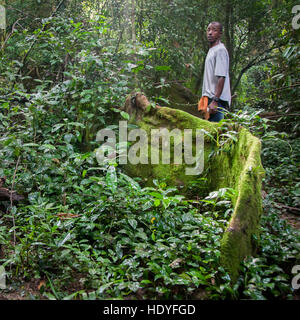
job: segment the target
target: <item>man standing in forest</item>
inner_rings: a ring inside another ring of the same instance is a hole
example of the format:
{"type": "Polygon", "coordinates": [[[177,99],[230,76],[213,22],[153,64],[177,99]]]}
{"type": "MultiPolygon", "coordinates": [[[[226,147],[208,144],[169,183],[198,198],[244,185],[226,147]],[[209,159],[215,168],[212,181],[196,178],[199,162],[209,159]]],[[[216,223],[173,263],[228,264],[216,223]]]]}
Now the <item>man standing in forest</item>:
{"type": "Polygon", "coordinates": [[[204,112],[205,119],[214,122],[220,122],[224,117],[224,109],[228,109],[231,103],[231,96],[229,76],[229,57],[228,52],[224,45],[220,40],[222,33],[222,24],[218,22],[212,22],[208,25],[206,33],[210,48],[206,57],[202,93],[202,97],[198,105],[198,110],[204,112]]]}

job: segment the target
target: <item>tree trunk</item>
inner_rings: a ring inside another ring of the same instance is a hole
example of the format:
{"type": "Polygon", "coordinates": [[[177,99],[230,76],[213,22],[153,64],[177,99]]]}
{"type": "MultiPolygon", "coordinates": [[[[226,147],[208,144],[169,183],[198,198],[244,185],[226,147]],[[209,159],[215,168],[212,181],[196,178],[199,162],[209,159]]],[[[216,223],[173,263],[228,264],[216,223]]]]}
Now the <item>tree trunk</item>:
{"type": "MultiPolygon", "coordinates": [[[[136,29],[135,25],[136,21],[136,4],[135,0],[131,0],[131,36],[133,48],[134,53],[133,56],[133,60],[135,64],[137,63],[136,42],[136,29]]],[[[134,73],[134,84],[136,88],[138,86],[137,75],[138,74],[134,73]]]]}
{"type": "Polygon", "coordinates": [[[225,20],[224,27],[225,45],[228,51],[230,64],[229,65],[230,86],[232,84],[233,74],[232,70],[233,60],[233,44],[232,46],[233,40],[233,33],[232,18],[233,10],[231,2],[231,0],[227,0],[225,6],[225,20]]]}
{"type": "Polygon", "coordinates": [[[131,0],[131,36],[133,45],[135,46],[136,42],[136,36],[135,19],[136,8],[135,5],[135,0],[131,0]]]}

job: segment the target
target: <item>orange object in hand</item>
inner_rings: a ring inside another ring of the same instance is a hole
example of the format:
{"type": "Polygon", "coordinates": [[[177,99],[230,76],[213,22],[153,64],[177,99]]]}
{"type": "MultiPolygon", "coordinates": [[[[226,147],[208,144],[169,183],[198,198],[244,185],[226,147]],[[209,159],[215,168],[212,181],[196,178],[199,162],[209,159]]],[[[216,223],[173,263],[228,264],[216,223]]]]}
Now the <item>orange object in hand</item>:
{"type": "Polygon", "coordinates": [[[208,97],[206,96],[202,96],[200,100],[199,99],[198,107],[198,111],[202,112],[204,115],[205,120],[208,120],[210,116],[210,114],[208,108],[208,97]]]}

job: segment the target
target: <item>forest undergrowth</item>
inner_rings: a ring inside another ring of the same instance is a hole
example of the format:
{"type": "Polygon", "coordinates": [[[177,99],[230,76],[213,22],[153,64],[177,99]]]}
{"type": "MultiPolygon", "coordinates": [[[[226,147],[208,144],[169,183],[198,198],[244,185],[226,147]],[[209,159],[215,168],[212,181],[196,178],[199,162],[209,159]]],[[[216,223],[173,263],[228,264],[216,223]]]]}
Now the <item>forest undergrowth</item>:
{"type": "MultiPolygon", "coordinates": [[[[247,75],[247,83],[242,82],[241,94],[225,121],[246,127],[262,141],[262,159],[265,175],[263,186],[263,213],[259,238],[255,239],[258,248],[255,256],[248,257],[242,262],[240,275],[236,283],[232,283],[229,275],[220,265],[220,241],[232,212],[233,190],[228,188],[213,191],[199,199],[184,197],[176,187],[166,185],[165,181],[154,181],[154,188],[145,187],[142,180],[126,175],[122,167],[112,163],[101,167],[96,160],[95,150],[98,145],[95,138],[96,132],[103,127],[117,129],[117,119],[128,120],[128,114],[120,109],[127,94],[138,84],[156,102],[168,103],[167,98],[153,94],[153,84],[158,82],[160,87],[168,86],[161,75],[173,69],[168,65],[157,64],[157,56],[162,55],[152,42],[129,44],[118,38],[102,14],[87,21],[54,15],[41,21],[41,26],[33,28],[15,28],[6,41],[0,56],[0,176],[2,185],[23,195],[25,199],[18,202],[0,201],[0,264],[6,271],[6,288],[0,291],[0,299],[78,299],[83,300],[106,299],[269,299],[299,299],[299,290],[293,289],[294,267],[300,265],[299,248],[300,141],[297,116],[289,122],[281,113],[274,121],[261,116],[265,111],[260,105],[272,107],[278,96],[266,99],[257,95],[254,78],[266,72],[273,79],[285,79],[284,69],[280,76],[274,77],[275,71],[267,64],[255,72],[247,75]],[[255,99],[255,103],[249,103],[242,92],[249,90],[255,99]]],[[[293,66],[298,56],[297,45],[291,41],[278,57],[293,66]]],[[[286,104],[280,104],[281,110],[287,108],[286,104]]]]}

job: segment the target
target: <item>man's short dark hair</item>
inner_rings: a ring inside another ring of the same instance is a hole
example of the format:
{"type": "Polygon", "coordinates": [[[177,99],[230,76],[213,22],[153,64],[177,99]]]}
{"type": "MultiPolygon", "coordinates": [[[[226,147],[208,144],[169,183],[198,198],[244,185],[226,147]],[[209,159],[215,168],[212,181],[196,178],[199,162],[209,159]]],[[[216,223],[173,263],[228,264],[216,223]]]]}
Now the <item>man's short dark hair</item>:
{"type": "Polygon", "coordinates": [[[223,32],[223,26],[220,22],[216,21],[214,21],[209,24],[217,24],[219,27],[220,32],[223,32]]]}

